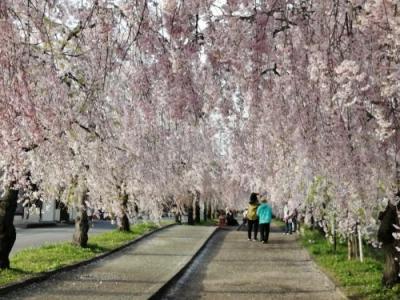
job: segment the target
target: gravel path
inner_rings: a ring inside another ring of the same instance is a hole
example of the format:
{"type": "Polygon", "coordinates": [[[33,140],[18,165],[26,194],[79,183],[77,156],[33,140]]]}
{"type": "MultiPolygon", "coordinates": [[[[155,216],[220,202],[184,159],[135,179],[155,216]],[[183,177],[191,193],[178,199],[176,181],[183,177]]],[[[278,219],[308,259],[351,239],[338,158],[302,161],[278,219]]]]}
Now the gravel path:
{"type": "Polygon", "coordinates": [[[247,233],[242,231],[223,230],[218,232],[210,241],[205,249],[195,262],[185,273],[182,278],[169,289],[163,299],[210,299],[214,300],[223,299],[304,299],[308,300],[315,299],[327,300],[346,299],[340,292],[336,290],[334,284],[318,269],[305,250],[296,241],[296,236],[283,235],[278,228],[274,227],[268,244],[264,244],[247,240],[247,233]]]}
{"type": "Polygon", "coordinates": [[[23,290],[9,294],[0,299],[69,299],[83,299],[87,300],[96,299],[147,299],[182,268],[202,246],[213,232],[215,228],[198,226],[174,226],[160,231],[124,250],[87,266],[71,271],[58,274],[46,281],[28,287],[23,290]]]}

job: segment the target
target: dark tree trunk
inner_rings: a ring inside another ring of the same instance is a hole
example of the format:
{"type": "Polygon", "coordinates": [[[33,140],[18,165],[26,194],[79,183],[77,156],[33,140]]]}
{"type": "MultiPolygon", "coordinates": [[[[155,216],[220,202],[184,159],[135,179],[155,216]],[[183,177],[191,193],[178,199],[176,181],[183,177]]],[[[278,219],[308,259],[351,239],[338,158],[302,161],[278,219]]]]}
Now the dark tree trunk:
{"type": "Polygon", "coordinates": [[[203,218],[204,221],[207,221],[207,204],[205,201],[204,203],[203,218]]]}
{"type": "Polygon", "coordinates": [[[207,207],[207,215],[208,219],[211,219],[212,217],[212,213],[211,204],[209,203],[207,207]]]}
{"type": "Polygon", "coordinates": [[[75,221],[75,231],[73,237],[73,243],[81,247],[87,247],[88,238],[89,224],[88,220],[89,222],[88,216],[86,211],[86,207],[87,206],[78,208],[78,214],[75,221]]]}
{"type": "Polygon", "coordinates": [[[400,247],[400,241],[394,239],[393,233],[397,232],[393,224],[400,225],[400,223],[397,215],[397,211],[400,207],[396,207],[396,206],[389,203],[386,208],[385,211],[380,213],[379,218],[381,222],[378,232],[378,240],[383,243],[383,248],[385,255],[385,261],[384,270],[383,274],[382,281],[383,286],[388,287],[392,287],[395,283],[399,283],[399,275],[400,269],[399,262],[400,256],[395,247],[400,247]]]}
{"type": "Polygon", "coordinates": [[[88,238],[89,224],[89,219],[87,213],[87,209],[86,202],[88,191],[86,187],[84,187],[82,191],[79,192],[78,197],[78,206],[77,208],[78,212],[77,216],[75,220],[75,231],[73,235],[73,243],[81,247],[87,247],[88,238]]]}
{"type": "Polygon", "coordinates": [[[175,214],[175,223],[180,224],[182,224],[181,215],[182,214],[178,211],[176,211],[175,214]]]}
{"type": "Polygon", "coordinates": [[[16,239],[16,233],[15,228],[13,224],[14,216],[17,205],[18,194],[18,190],[7,188],[4,193],[2,197],[0,197],[0,269],[4,269],[10,267],[9,255],[16,239]]]}
{"type": "Polygon", "coordinates": [[[200,215],[200,208],[199,201],[196,201],[195,206],[195,223],[199,224],[201,220],[200,215]]]}
{"type": "Polygon", "coordinates": [[[188,210],[188,224],[190,225],[194,225],[193,211],[193,207],[189,207],[188,210]]]}
{"type": "Polygon", "coordinates": [[[382,285],[386,287],[390,288],[394,285],[399,282],[399,274],[400,270],[399,263],[396,259],[399,255],[395,247],[394,243],[384,245],[383,248],[385,255],[385,259],[384,270],[382,280],[382,285]]]}
{"type": "Polygon", "coordinates": [[[201,220],[200,215],[200,192],[196,191],[195,200],[195,223],[199,224],[201,220]]]}
{"type": "Polygon", "coordinates": [[[120,211],[121,217],[120,215],[117,219],[118,230],[127,232],[130,231],[130,227],[129,220],[127,214],[128,196],[125,192],[120,198],[121,202],[121,213],[120,211]]]}
{"type": "Polygon", "coordinates": [[[188,225],[194,225],[194,218],[193,213],[194,215],[193,206],[193,202],[192,200],[188,208],[188,225]]]}
{"type": "Polygon", "coordinates": [[[121,231],[126,231],[126,232],[130,230],[130,227],[129,220],[126,214],[123,214],[125,215],[121,218],[120,223],[119,225],[118,223],[118,230],[121,231]]]}
{"type": "Polygon", "coordinates": [[[127,232],[130,231],[130,225],[129,220],[126,214],[126,212],[121,219],[120,217],[119,219],[118,226],[118,230],[121,231],[127,232]]]}

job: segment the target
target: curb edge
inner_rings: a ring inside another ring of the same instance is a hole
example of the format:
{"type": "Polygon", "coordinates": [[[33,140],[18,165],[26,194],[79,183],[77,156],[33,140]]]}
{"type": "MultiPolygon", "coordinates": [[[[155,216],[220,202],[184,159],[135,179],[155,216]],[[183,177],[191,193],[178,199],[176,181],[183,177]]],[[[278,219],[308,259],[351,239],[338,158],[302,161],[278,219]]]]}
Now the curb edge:
{"type": "Polygon", "coordinates": [[[161,298],[170,287],[179,280],[179,279],[185,272],[193,263],[194,261],[200,254],[204,249],[209,242],[215,235],[217,232],[221,230],[219,227],[215,227],[213,231],[209,236],[204,242],[201,247],[197,250],[188,262],[179,270],[168,280],[149,297],[148,300],[154,300],[163,299],[161,298]]]}

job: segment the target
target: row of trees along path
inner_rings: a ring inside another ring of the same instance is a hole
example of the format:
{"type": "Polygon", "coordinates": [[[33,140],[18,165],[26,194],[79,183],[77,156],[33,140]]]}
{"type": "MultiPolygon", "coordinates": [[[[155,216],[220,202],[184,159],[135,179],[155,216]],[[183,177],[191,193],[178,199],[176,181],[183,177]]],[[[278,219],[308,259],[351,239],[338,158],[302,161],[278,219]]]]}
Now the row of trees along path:
{"type": "MultiPolygon", "coordinates": [[[[105,211],[118,220],[121,230],[128,230],[128,220],[144,213],[158,219],[165,208],[192,208],[194,199],[207,207],[242,207],[250,192],[268,189],[276,211],[281,211],[284,202],[289,199],[309,220],[313,219],[331,237],[348,239],[350,255],[362,240],[378,245],[379,214],[391,200],[394,208],[398,201],[394,195],[400,190],[400,42],[400,12],[398,0],[268,0],[262,1],[246,0],[96,1],[1,0],[0,8],[0,269],[9,268],[9,254],[15,239],[13,216],[18,199],[28,206],[32,203],[59,200],[77,210],[75,244],[84,247],[87,242],[87,209],[105,211]]],[[[391,270],[382,283],[390,288],[399,281],[399,253],[395,245],[400,238],[397,210],[388,228],[394,231],[384,247],[391,270]]]]}

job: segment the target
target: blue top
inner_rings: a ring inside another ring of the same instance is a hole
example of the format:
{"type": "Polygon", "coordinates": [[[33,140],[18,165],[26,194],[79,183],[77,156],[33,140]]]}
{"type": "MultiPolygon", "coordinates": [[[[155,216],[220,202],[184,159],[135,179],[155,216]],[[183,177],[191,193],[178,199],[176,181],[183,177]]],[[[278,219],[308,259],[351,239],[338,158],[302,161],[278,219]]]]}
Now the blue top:
{"type": "Polygon", "coordinates": [[[270,223],[272,218],[272,208],[268,205],[269,204],[263,203],[257,208],[257,215],[259,218],[259,223],[261,224],[270,223]]]}

